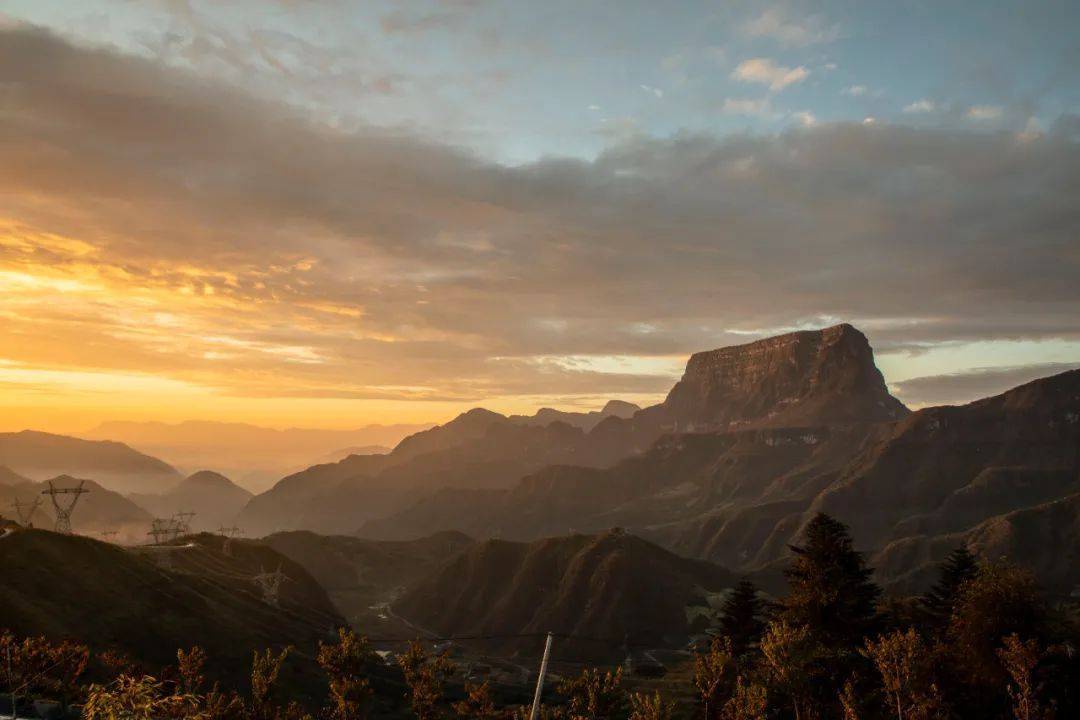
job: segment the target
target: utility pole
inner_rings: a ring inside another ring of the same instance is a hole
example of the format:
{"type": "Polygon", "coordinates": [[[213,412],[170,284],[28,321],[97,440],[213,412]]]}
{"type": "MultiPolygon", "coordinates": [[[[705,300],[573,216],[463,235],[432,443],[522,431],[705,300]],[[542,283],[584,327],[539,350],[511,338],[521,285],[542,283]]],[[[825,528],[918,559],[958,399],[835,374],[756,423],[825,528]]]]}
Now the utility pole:
{"type": "Polygon", "coordinates": [[[553,638],[552,632],[548,632],[546,639],[545,646],[536,686],[530,714],[530,720],[537,720],[544,681],[546,675],[553,638]]]}
{"type": "Polygon", "coordinates": [[[71,488],[56,488],[50,479],[48,489],[42,491],[42,495],[50,495],[56,516],[55,532],[63,534],[72,534],[70,521],[71,515],[81,495],[91,491],[83,487],[85,481],[80,481],[78,486],[71,488]],[[71,499],[65,506],[57,499],[57,495],[72,495],[71,499]]]}
{"type": "Polygon", "coordinates": [[[17,720],[16,701],[16,687],[13,674],[10,644],[7,649],[8,680],[11,686],[11,697],[10,697],[12,713],[12,720],[17,720]]]}

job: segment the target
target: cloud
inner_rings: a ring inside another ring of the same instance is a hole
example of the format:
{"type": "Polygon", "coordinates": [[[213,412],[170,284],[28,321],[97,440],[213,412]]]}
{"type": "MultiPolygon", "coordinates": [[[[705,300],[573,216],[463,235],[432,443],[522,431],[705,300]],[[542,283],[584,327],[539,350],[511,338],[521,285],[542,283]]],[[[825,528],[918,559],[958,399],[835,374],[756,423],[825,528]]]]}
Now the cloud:
{"type": "Polygon", "coordinates": [[[914,378],[897,383],[891,388],[898,397],[907,404],[917,406],[932,404],[959,404],[998,394],[1022,384],[1041,378],[1080,368],[1080,359],[1072,363],[1049,363],[1004,367],[979,368],[964,372],[914,378]]]}
{"type": "Polygon", "coordinates": [[[867,94],[868,88],[864,85],[851,85],[842,90],[843,94],[855,97],[859,97],[867,94]]]}
{"type": "Polygon", "coordinates": [[[1003,113],[1003,108],[999,106],[985,105],[977,105],[969,108],[965,115],[970,119],[978,121],[987,121],[999,119],[1003,113]]]}
{"type": "Polygon", "coordinates": [[[903,112],[907,114],[921,114],[933,112],[937,107],[933,101],[926,99],[921,99],[904,106],[903,112]]]}
{"type": "MultiPolygon", "coordinates": [[[[0,270],[20,291],[0,294],[0,357],[20,367],[111,374],[149,373],[235,397],[367,398],[467,402],[518,396],[658,392],[672,380],[640,369],[607,373],[551,360],[562,357],[670,357],[738,342],[776,328],[848,320],[865,327],[879,350],[994,339],[1080,339],[1080,261],[1073,242],[1080,219],[1080,120],[1066,115],[1027,143],[1003,133],[822,122],[787,133],[731,136],[679,133],[663,139],[630,132],[592,161],[554,157],[512,168],[400,131],[360,125],[348,130],[320,125],[298,110],[138,58],[78,47],[39,30],[0,30],[0,270]]],[[[768,100],[729,100],[729,111],[772,113],[768,100]]]]}
{"type": "Polygon", "coordinates": [[[638,86],[644,91],[655,96],[657,98],[663,98],[664,94],[661,89],[649,86],[649,85],[642,84],[638,86]]]}
{"type": "Polygon", "coordinates": [[[742,82],[767,85],[773,92],[781,90],[791,85],[799,83],[806,79],[811,72],[804,67],[800,66],[793,68],[777,65],[771,58],[752,58],[739,63],[732,73],[731,77],[742,82]]]}
{"type": "Polygon", "coordinates": [[[771,101],[767,98],[726,98],[723,103],[721,109],[724,114],[735,115],[752,116],[766,118],[774,118],[778,114],[772,109],[771,101]]]}
{"type": "Polygon", "coordinates": [[[806,127],[814,126],[818,121],[812,112],[803,110],[793,113],[792,116],[797,122],[806,127]]]}
{"type": "Polygon", "coordinates": [[[828,25],[820,16],[811,15],[801,18],[792,18],[784,10],[775,7],[767,9],[749,21],[744,26],[744,30],[750,37],[768,37],[787,47],[802,47],[815,44],[832,42],[840,36],[839,28],[834,25],[828,25]]]}

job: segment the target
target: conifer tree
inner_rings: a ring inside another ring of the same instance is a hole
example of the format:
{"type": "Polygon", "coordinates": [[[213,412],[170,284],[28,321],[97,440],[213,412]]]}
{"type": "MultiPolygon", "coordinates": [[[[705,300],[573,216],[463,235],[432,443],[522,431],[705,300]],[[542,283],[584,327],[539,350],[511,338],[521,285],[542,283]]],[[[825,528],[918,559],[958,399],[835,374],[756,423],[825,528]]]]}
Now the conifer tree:
{"type": "Polygon", "coordinates": [[[792,564],[785,572],[790,588],[789,595],[782,601],[781,616],[789,624],[807,628],[817,640],[827,647],[856,647],[874,627],[876,603],[881,591],[871,580],[871,570],[866,566],[863,556],[855,550],[847,526],[823,513],[818,513],[806,527],[804,545],[791,547],[794,557],[792,564]]]}
{"type": "Polygon", "coordinates": [[[960,589],[964,582],[969,581],[977,575],[979,567],[976,557],[965,547],[961,546],[952,551],[942,564],[938,581],[923,598],[923,604],[935,619],[946,623],[951,614],[960,589]]]}
{"type": "Polygon", "coordinates": [[[721,608],[722,616],[719,629],[731,640],[733,653],[738,657],[743,655],[759,642],[764,626],[762,618],[764,611],[764,602],[759,598],[756,586],[749,580],[743,579],[736,586],[733,591],[725,600],[721,608]]]}

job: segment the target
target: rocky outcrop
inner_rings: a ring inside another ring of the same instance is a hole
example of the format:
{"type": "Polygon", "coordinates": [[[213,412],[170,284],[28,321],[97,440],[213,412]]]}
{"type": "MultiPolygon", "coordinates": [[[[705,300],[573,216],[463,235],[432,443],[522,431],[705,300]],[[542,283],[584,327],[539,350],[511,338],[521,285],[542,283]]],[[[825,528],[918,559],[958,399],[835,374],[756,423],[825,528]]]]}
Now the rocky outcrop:
{"type": "Polygon", "coordinates": [[[662,406],[662,415],[675,431],[721,431],[741,427],[801,427],[841,423],[894,421],[905,416],[908,410],[889,394],[866,337],[851,325],[842,324],[821,330],[796,332],[765,339],[743,345],[696,353],[690,358],[683,377],[670,392],[662,406]]]}

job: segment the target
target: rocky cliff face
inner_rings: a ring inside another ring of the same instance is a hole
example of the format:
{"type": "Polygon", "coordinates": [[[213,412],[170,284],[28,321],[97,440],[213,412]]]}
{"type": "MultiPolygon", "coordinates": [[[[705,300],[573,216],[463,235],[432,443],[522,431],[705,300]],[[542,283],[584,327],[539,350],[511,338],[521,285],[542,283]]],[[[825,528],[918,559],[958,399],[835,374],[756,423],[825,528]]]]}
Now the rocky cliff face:
{"type": "Polygon", "coordinates": [[[843,324],[821,330],[795,332],[743,345],[696,353],[690,359],[683,377],[670,392],[662,407],[664,418],[680,431],[727,430],[742,426],[773,427],[898,420],[906,415],[907,409],[889,394],[881,374],[874,363],[873,352],[865,336],[851,325],[843,324]]]}

